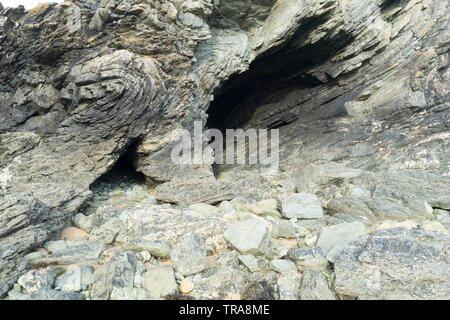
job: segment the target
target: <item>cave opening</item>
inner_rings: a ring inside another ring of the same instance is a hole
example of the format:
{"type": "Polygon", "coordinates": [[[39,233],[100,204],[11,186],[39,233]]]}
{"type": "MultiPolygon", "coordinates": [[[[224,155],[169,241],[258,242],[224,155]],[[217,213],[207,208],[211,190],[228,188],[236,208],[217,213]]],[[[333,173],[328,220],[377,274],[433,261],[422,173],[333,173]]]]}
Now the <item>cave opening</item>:
{"type": "MultiPolygon", "coordinates": [[[[321,85],[334,85],[335,81],[328,75],[317,77],[311,70],[325,63],[353,41],[353,36],[342,31],[329,37],[325,36],[314,44],[305,44],[311,32],[319,27],[323,22],[328,20],[331,13],[327,13],[322,16],[310,19],[300,26],[291,39],[286,43],[276,46],[261,54],[251,63],[247,71],[239,74],[233,74],[219,87],[214,92],[214,99],[206,112],[208,116],[206,127],[218,129],[222,131],[226,129],[242,128],[246,126],[261,106],[280,101],[282,97],[295,90],[314,88],[321,85]]],[[[274,129],[289,124],[280,113],[279,118],[266,126],[267,129],[274,129]]]]}

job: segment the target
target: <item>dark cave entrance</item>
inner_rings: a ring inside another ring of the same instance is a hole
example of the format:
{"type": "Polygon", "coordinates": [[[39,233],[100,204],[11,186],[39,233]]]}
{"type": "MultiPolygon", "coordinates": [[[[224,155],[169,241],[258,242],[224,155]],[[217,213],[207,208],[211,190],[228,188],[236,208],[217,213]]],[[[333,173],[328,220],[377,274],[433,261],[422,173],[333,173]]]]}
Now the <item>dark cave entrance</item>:
{"type": "Polygon", "coordinates": [[[137,171],[136,170],[133,164],[133,159],[137,145],[137,142],[134,142],[127,147],[124,152],[119,158],[109,171],[100,177],[92,184],[91,189],[95,188],[101,184],[115,184],[119,183],[128,184],[146,184],[146,179],[145,175],[137,171]]]}

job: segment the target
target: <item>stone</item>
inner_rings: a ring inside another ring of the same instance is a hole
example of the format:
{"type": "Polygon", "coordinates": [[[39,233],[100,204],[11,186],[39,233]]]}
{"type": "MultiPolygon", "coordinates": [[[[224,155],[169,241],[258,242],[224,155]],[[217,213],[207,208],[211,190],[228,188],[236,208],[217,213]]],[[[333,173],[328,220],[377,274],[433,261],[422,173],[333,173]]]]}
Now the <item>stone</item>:
{"type": "Polygon", "coordinates": [[[193,289],[194,291],[195,285],[191,279],[187,278],[186,278],[182,280],[180,284],[180,292],[183,294],[189,294],[193,289]]]}
{"type": "Polygon", "coordinates": [[[75,226],[87,232],[89,232],[99,223],[97,215],[93,215],[85,216],[84,214],[80,213],[74,217],[73,221],[75,226]]]}
{"type": "Polygon", "coordinates": [[[320,200],[314,194],[310,193],[297,193],[282,197],[281,200],[282,212],[284,216],[288,218],[309,219],[323,219],[323,212],[320,200]]]}
{"type": "Polygon", "coordinates": [[[198,234],[194,233],[188,233],[181,238],[179,243],[175,245],[171,252],[170,257],[173,263],[175,270],[185,276],[192,275],[200,272],[205,269],[206,265],[206,253],[205,244],[202,238],[198,234]]]}
{"type": "Polygon", "coordinates": [[[34,261],[45,257],[48,256],[48,252],[44,249],[43,250],[39,250],[28,254],[24,256],[24,259],[29,260],[27,261],[32,262],[34,261]]]}
{"type": "Polygon", "coordinates": [[[235,222],[224,233],[225,239],[236,249],[243,254],[262,255],[265,253],[268,247],[271,236],[266,224],[262,221],[258,219],[245,219],[247,220],[235,222]]]}
{"type": "Polygon", "coordinates": [[[32,293],[37,291],[41,289],[47,289],[45,288],[51,289],[55,280],[56,275],[51,269],[47,268],[47,269],[36,270],[32,270],[28,272],[22,276],[18,279],[18,284],[22,286],[26,293],[32,293]]]}
{"type": "Polygon", "coordinates": [[[309,247],[305,248],[293,248],[288,251],[287,255],[291,260],[295,261],[296,264],[299,270],[305,270],[320,271],[325,269],[328,265],[328,261],[325,257],[326,251],[321,247],[309,247]]]}
{"type": "Polygon", "coordinates": [[[44,300],[42,301],[49,300],[83,300],[83,296],[79,293],[73,292],[63,292],[56,290],[55,290],[48,288],[42,288],[38,290],[37,290],[26,296],[25,300],[44,300]]]}
{"type": "Polygon", "coordinates": [[[277,201],[274,199],[266,199],[268,200],[264,200],[254,203],[244,204],[241,206],[241,210],[250,212],[251,213],[262,216],[267,216],[280,217],[281,215],[278,210],[277,205],[277,201]]]}
{"type": "Polygon", "coordinates": [[[301,279],[299,275],[295,273],[286,273],[279,276],[277,283],[279,294],[279,300],[298,300],[299,296],[298,297],[298,293],[301,283],[301,279]]]}
{"type": "Polygon", "coordinates": [[[325,227],[321,230],[320,235],[317,241],[316,246],[325,248],[327,254],[327,258],[330,262],[334,262],[337,256],[339,255],[346,245],[354,241],[358,240],[359,237],[364,234],[365,230],[364,224],[357,222],[353,222],[351,223],[342,223],[331,226],[325,227]]]}
{"type": "MultiPolygon", "coordinates": [[[[30,267],[23,257],[62,231],[68,221],[93,199],[91,187],[125,155],[146,180],[156,182],[155,196],[158,200],[185,206],[200,202],[214,205],[241,195],[252,203],[293,192],[306,192],[318,195],[329,214],[343,213],[357,217],[364,216],[370,223],[387,219],[425,221],[434,219],[436,210],[450,210],[450,178],[448,174],[448,85],[449,80],[447,43],[448,7],[446,1],[428,0],[319,1],[307,6],[304,1],[130,1],[108,1],[83,0],[57,5],[41,5],[31,11],[16,9],[0,11],[1,40],[0,101],[0,296],[4,295],[30,267]],[[205,129],[244,128],[280,129],[275,175],[265,163],[245,165],[176,164],[171,160],[176,142],[171,139],[174,128],[192,130],[197,119],[205,129]]],[[[173,247],[186,232],[197,232],[204,239],[209,253],[216,253],[228,246],[222,235],[232,222],[225,221],[225,215],[202,217],[185,209],[142,205],[138,210],[154,219],[141,224],[139,214],[128,220],[129,211],[138,204],[111,199],[110,204],[131,223],[116,238],[163,240],[173,247]]],[[[137,190],[131,197],[139,202],[144,195],[137,190]]]]}
{"type": "Polygon", "coordinates": [[[114,287],[111,293],[110,299],[113,300],[147,300],[147,294],[144,288],[132,288],[128,287],[120,288],[114,287]]]}
{"type": "Polygon", "coordinates": [[[164,241],[157,240],[135,239],[130,241],[123,244],[122,246],[128,250],[148,252],[153,256],[166,259],[170,257],[171,252],[172,248],[164,241]]]}
{"type": "Polygon", "coordinates": [[[278,237],[283,238],[295,238],[298,230],[298,226],[292,221],[283,219],[279,221],[278,226],[278,237]]]}
{"type": "Polygon", "coordinates": [[[195,211],[189,210],[183,210],[161,207],[153,207],[149,208],[138,208],[129,210],[125,213],[126,217],[127,235],[132,239],[156,240],[165,242],[171,246],[176,245],[181,237],[190,232],[196,232],[205,242],[206,250],[213,253],[226,248],[228,245],[222,235],[225,229],[230,226],[233,220],[220,214],[215,214],[205,215],[195,211]],[[179,227],[183,224],[183,228],[179,227]]]}
{"type": "Polygon", "coordinates": [[[46,258],[35,261],[37,263],[48,261],[51,262],[56,262],[60,264],[70,264],[79,262],[84,261],[96,261],[100,255],[106,248],[103,242],[98,240],[86,240],[68,241],[60,240],[60,241],[47,242],[44,246],[51,252],[46,258]]]}
{"type": "Polygon", "coordinates": [[[94,271],[92,287],[90,291],[90,296],[92,300],[102,300],[109,299],[112,291],[116,288],[133,288],[134,282],[134,278],[137,262],[136,254],[133,252],[125,252],[117,251],[112,253],[112,255],[107,258],[104,265],[94,271]]]}
{"type": "Polygon", "coordinates": [[[86,232],[80,229],[73,227],[68,227],[62,231],[61,238],[63,240],[71,241],[74,240],[84,240],[88,238],[89,236],[86,232]]]}
{"type": "Polygon", "coordinates": [[[420,227],[427,232],[433,233],[434,232],[446,234],[448,235],[449,233],[448,229],[438,221],[430,221],[422,224],[420,227]]]}
{"type": "Polygon", "coordinates": [[[75,265],[69,267],[64,273],[56,278],[55,285],[55,289],[65,292],[76,292],[85,291],[89,289],[91,284],[93,281],[94,268],[90,265],[75,265]]]}
{"type": "Polygon", "coordinates": [[[302,283],[300,289],[300,300],[336,300],[336,297],[330,289],[329,287],[328,280],[322,272],[305,271],[302,276],[302,283]]]}
{"type": "Polygon", "coordinates": [[[118,218],[114,218],[109,220],[104,224],[98,227],[94,227],[93,230],[91,230],[89,239],[94,240],[99,240],[105,243],[105,244],[109,244],[113,243],[115,239],[117,234],[123,229],[123,222],[118,218]]]}
{"type": "Polygon", "coordinates": [[[191,204],[188,208],[194,211],[196,211],[203,214],[218,214],[220,210],[216,207],[208,204],[202,203],[194,203],[196,204],[191,204]]]}
{"type": "Polygon", "coordinates": [[[149,299],[157,299],[162,298],[168,295],[178,293],[178,287],[176,283],[173,269],[169,266],[156,266],[149,269],[143,276],[143,287],[147,292],[149,299]]]}
{"type": "Polygon", "coordinates": [[[256,257],[250,254],[248,255],[242,255],[238,256],[239,261],[251,272],[255,272],[259,270],[260,270],[260,268],[258,264],[258,261],[256,257]]]}
{"type": "Polygon", "coordinates": [[[297,269],[296,265],[292,261],[280,259],[275,259],[270,262],[270,265],[271,269],[281,274],[290,273],[296,273],[297,269]]]}
{"type": "Polygon", "coordinates": [[[239,254],[235,251],[223,251],[214,263],[214,265],[207,270],[206,269],[202,275],[203,276],[197,275],[193,278],[195,284],[195,288],[189,295],[197,300],[202,299],[224,299],[234,297],[240,299],[248,286],[249,282],[245,272],[240,268],[238,258],[239,254]]]}
{"type": "Polygon", "coordinates": [[[392,229],[376,230],[365,238],[347,246],[335,262],[335,290],[338,295],[362,299],[446,299],[450,298],[448,249],[450,238],[446,235],[435,233],[428,233],[422,229],[390,228],[392,229]]]}
{"type": "Polygon", "coordinates": [[[219,206],[219,210],[221,213],[231,215],[236,214],[236,210],[233,208],[232,204],[228,201],[222,201],[219,206]]]}

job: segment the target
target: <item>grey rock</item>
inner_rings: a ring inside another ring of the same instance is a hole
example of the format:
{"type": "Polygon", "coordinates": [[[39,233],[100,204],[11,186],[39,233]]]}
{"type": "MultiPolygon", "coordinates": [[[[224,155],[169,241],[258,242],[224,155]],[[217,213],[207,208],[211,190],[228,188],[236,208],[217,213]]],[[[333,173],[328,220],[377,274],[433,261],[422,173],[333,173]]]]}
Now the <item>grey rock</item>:
{"type": "Polygon", "coordinates": [[[49,242],[44,245],[47,249],[51,251],[48,257],[44,258],[46,259],[57,262],[61,264],[70,264],[82,261],[96,261],[100,255],[106,248],[103,242],[99,240],[85,240],[71,241],[59,240],[57,241],[49,242]]]}
{"type": "Polygon", "coordinates": [[[232,224],[233,220],[220,214],[215,214],[205,215],[195,211],[189,210],[182,210],[164,207],[152,207],[150,208],[138,208],[129,210],[125,213],[126,217],[127,235],[132,239],[141,239],[155,241],[163,241],[172,246],[176,245],[181,237],[190,232],[196,233],[204,240],[207,251],[214,253],[227,247],[228,245],[222,234],[226,228],[232,224]],[[181,224],[184,228],[179,228],[181,224]]]}
{"type": "Polygon", "coordinates": [[[297,233],[298,227],[294,221],[288,220],[283,219],[279,221],[278,226],[278,237],[283,238],[295,238],[297,233]]]}
{"type": "Polygon", "coordinates": [[[158,299],[177,292],[178,291],[178,287],[176,283],[173,269],[169,266],[158,266],[150,268],[143,276],[143,286],[147,293],[149,298],[154,299],[158,299]]]}
{"type": "Polygon", "coordinates": [[[214,206],[202,203],[194,203],[196,204],[191,204],[188,208],[194,211],[196,211],[203,214],[218,214],[220,209],[214,206]]]}
{"type": "Polygon", "coordinates": [[[296,264],[289,260],[277,259],[275,259],[270,262],[270,266],[272,269],[278,273],[282,274],[289,273],[296,273],[297,269],[296,264]]]}
{"type": "Polygon", "coordinates": [[[225,239],[236,249],[243,254],[263,255],[266,251],[268,247],[271,236],[269,230],[264,222],[258,219],[248,219],[236,222],[229,227],[224,234],[225,239]]]}
{"type": "Polygon", "coordinates": [[[83,300],[83,296],[79,293],[73,292],[63,292],[55,290],[48,288],[43,288],[45,289],[40,289],[31,293],[31,294],[27,295],[26,300],[44,300],[42,301],[49,300],[83,300]]]}
{"type": "Polygon", "coordinates": [[[299,296],[298,297],[298,293],[301,283],[301,279],[299,275],[295,273],[288,273],[280,275],[278,279],[277,283],[279,294],[279,300],[298,300],[299,296]]]}
{"type": "Polygon", "coordinates": [[[32,270],[28,272],[22,276],[18,279],[18,283],[22,286],[26,293],[32,293],[38,290],[47,288],[51,289],[55,280],[56,275],[51,269],[47,268],[47,269],[36,270],[32,270]]]}
{"type": "Polygon", "coordinates": [[[229,201],[222,201],[219,206],[219,209],[221,213],[226,214],[235,214],[236,212],[232,205],[229,201]]]}
{"type": "Polygon", "coordinates": [[[280,217],[281,215],[278,210],[277,205],[277,201],[274,199],[269,199],[260,201],[253,203],[244,204],[241,206],[241,210],[250,212],[257,215],[266,216],[280,217]]]}
{"type": "Polygon", "coordinates": [[[319,271],[325,269],[329,263],[325,257],[326,251],[321,247],[310,247],[308,248],[293,248],[288,251],[287,256],[296,263],[297,267],[301,270],[306,270],[319,271]]]}
{"type": "Polygon", "coordinates": [[[164,241],[156,240],[137,239],[133,239],[126,243],[121,246],[128,250],[135,251],[145,251],[149,252],[153,256],[163,258],[169,258],[171,253],[172,248],[164,241]]]}
{"type": "Polygon", "coordinates": [[[308,193],[298,193],[292,195],[286,196],[281,198],[282,210],[283,215],[288,218],[311,219],[323,219],[323,212],[320,200],[314,194],[308,193]]]}
{"type": "Polygon", "coordinates": [[[336,297],[330,289],[327,278],[325,276],[322,272],[304,271],[302,278],[302,283],[300,289],[300,300],[336,300],[336,297]]]}
{"type": "Polygon", "coordinates": [[[98,220],[99,220],[97,215],[93,215],[85,216],[84,214],[80,213],[75,216],[73,221],[75,226],[89,233],[99,222],[98,220]]]}
{"type": "Polygon", "coordinates": [[[112,291],[116,288],[133,288],[134,282],[134,278],[137,262],[136,254],[132,252],[122,252],[118,251],[113,253],[105,262],[103,266],[95,270],[92,287],[90,293],[91,300],[102,300],[109,299],[112,291]]]}
{"type": "Polygon", "coordinates": [[[445,235],[432,234],[416,228],[411,229],[401,228],[392,228],[383,230],[378,230],[356,243],[348,245],[336,261],[335,266],[335,272],[336,276],[335,283],[336,292],[340,295],[362,299],[448,299],[450,295],[449,286],[449,262],[448,257],[449,237],[445,235]]]}
{"type": "Polygon", "coordinates": [[[251,272],[255,272],[259,270],[260,268],[258,264],[258,260],[255,256],[251,255],[241,255],[239,256],[238,257],[239,261],[251,272]]]}
{"type": "Polygon", "coordinates": [[[175,245],[171,252],[170,257],[173,263],[175,270],[185,276],[192,275],[201,272],[206,266],[206,253],[205,244],[202,238],[198,234],[194,233],[188,233],[181,238],[179,243],[175,245]]]}
{"type": "MultiPolygon", "coordinates": [[[[91,197],[90,186],[110,169],[129,147],[134,167],[150,180],[161,182],[155,190],[158,200],[187,205],[198,202],[215,204],[242,194],[256,201],[275,197],[273,193],[297,190],[316,194],[327,203],[327,211],[332,214],[340,212],[377,220],[432,219],[432,208],[450,209],[448,163],[448,52],[447,48],[448,4],[445,0],[407,1],[362,0],[343,3],[332,0],[318,2],[292,1],[164,1],[136,4],[131,0],[102,2],[87,0],[57,6],[42,6],[27,15],[22,9],[0,11],[0,32],[2,64],[0,75],[0,132],[9,136],[0,142],[0,167],[2,178],[0,200],[0,294],[4,294],[29,267],[22,257],[52,237],[91,197]],[[267,179],[264,166],[215,166],[216,177],[210,165],[205,166],[209,174],[192,174],[199,169],[189,165],[175,165],[170,161],[173,144],[170,138],[173,129],[182,127],[191,130],[195,120],[200,120],[209,128],[280,128],[280,176],[267,179]],[[279,182],[294,181],[295,187],[278,189],[279,182]]],[[[202,235],[208,248],[217,249],[207,241],[213,237],[202,235]]],[[[179,238],[173,231],[168,237],[179,238]]]]}
{"type": "Polygon", "coordinates": [[[353,222],[351,223],[342,223],[327,227],[325,227],[321,230],[316,246],[325,248],[327,252],[327,258],[330,262],[334,262],[336,258],[344,248],[348,244],[354,241],[358,240],[359,237],[364,234],[365,230],[364,224],[357,222],[353,222]]]}
{"type": "Polygon", "coordinates": [[[76,292],[85,291],[89,289],[93,279],[94,268],[90,265],[75,265],[68,268],[66,272],[56,278],[55,289],[65,292],[76,292]]]}
{"type": "Polygon", "coordinates": [[[228,252],[224,251],[220,255],[212,267],[203,272],[202,277],[194,277],[195,287],[193,291],[189,295],[197,300],[210,299],[220,299],[240,297],[243,295],[249,284],[249,280],[245,272],[240,268],[238,258],[239,254],[235,251],[228,252]]]}

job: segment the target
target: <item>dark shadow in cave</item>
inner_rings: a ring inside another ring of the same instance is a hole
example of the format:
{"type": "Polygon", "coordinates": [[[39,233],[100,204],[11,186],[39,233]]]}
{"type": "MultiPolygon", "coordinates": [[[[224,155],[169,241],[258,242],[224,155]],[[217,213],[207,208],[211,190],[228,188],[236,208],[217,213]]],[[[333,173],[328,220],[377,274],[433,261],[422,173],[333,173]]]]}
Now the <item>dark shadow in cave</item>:
{"type": "MultiPolygon", "coordinates": [[[[351,36],[342,32],[330,39],[326,39],[313,44],[302,46],[311,31],[316,29],[330,18],[331,12],[323,16],[311,19],[302,25],[288,42],[282,45],[272,48],[254,60],[246,72],[233,75],[220,87],[214,92],[214,99],[207,110],[208,118],[206,126],[210,128],[216,128],[222,130],[241,127],[251,119],[258,107],[268,103],[279,101],[281,97],[294,90],[312,88],[323,84],[324,82],[306,73],[313,68],[324,63],[346,46],[353,40],[351,36]]],[[[281,118],[269,125],[268,129],[278,128],[288,124],[281,118]]],[[[333,84],[333,79],[327,76],[326,83],[333,84]]]]}

